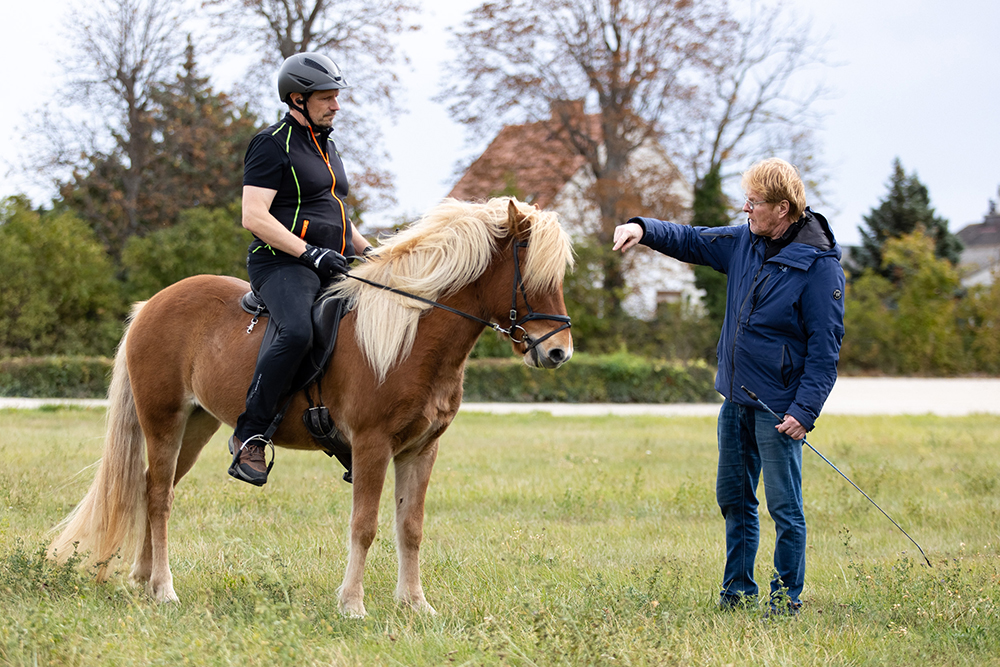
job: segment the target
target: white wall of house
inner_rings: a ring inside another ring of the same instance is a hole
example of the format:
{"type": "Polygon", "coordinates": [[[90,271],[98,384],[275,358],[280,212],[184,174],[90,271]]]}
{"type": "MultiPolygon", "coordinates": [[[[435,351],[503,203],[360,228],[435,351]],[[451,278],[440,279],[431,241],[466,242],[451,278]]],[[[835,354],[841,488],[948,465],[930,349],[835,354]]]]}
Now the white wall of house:
{"type": "Polygon", "coordinates": [[[977,285],[991,285],[995,274],[1000,268],[1000,246],[992,245],[984,245],[982,246],[968,246],[963,250],[959,267],[963,274],[961,282],[964,287],[971,287],[977,285]]]}

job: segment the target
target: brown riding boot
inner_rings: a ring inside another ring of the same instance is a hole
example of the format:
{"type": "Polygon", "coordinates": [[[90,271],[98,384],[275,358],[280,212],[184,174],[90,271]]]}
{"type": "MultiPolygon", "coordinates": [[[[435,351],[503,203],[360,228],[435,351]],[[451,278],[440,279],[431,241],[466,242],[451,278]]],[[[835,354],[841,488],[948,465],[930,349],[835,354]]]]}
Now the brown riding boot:
{"type": "Polygon", "coordinates": [[[229,474],[233,477],[260,487],[266,483],[273,460],[271,464],[266,464],[265,447],[271,443],[264,440],[262,436],[255,436],[249,439],[247,443],[243,443],[233,434],[228,443],[230,452],[235,456],[228,470],[229,474]]]}

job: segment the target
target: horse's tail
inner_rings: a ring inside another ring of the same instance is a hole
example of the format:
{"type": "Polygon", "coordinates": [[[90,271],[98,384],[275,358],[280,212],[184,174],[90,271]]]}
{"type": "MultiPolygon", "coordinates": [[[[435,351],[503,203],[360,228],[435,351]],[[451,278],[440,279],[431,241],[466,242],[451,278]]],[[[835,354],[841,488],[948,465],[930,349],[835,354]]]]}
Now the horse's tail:
{"type": "MultiPolygon", "coordinates": [[[[84,562],[97,564],[97,578],[102,581],[108,577],[110,561],[121,548],[141,547],[140,537],[144,537],[146,510],[146,490],[144,440],[137,413],[126,362],[126,345],[129,323],[118,347],[108,394],[107,430],[103,457],[99,462],[96,476],[84,498],[68,516],[52,530],[61,532],[48,548],[48,557],[64,563],[75,552],[85,556],[84,562]]],[[[133,308],[129,322],[133,321],[143,304],[139,303],[133,308]]]]}

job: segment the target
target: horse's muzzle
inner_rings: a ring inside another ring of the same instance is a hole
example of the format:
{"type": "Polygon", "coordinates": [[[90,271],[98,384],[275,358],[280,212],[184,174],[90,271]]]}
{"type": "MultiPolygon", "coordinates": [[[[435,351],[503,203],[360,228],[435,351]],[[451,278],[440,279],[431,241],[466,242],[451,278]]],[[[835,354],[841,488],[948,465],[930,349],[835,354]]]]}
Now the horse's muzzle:
{"type": "Polygon", "coordinates": [[[555,369],[559,367],[571,358],[573,353],[572,347],[567,349],[560,345],[554,345],[547,349],[540,345],[535,345],[525,356],[525,362],[530,366],[538,368],[551,369],[555,369]]]}

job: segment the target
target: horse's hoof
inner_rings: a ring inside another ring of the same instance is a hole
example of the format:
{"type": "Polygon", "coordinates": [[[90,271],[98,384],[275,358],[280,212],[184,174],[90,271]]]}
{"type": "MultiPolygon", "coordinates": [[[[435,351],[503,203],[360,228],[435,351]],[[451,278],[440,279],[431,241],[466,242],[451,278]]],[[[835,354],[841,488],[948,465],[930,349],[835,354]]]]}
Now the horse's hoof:
{"type": "Polygon", "coordinates": [[[355,619],[362,619],[366,617],[367,613],[363,602],[359,601],[355,603],[340,603],[340,613],[348,618],[355,619]]]}
{"type": "Polygon", "coordinates": [[[438,613],[431,605],[424,600],[419,603],[411,605],[414,610],[421,613],[425,613],[432,616],[436,616],[438,613]]]}
{"type": "Polygon", "coordinates": [[[414,611],[431,615],[437,615],[436,611],[426,600],[423,596],[416,598],[408,598],[400,596],[397,598],[399,602],[407,606],[414,611]]]}
{"type": "Polygon", "coordinates": [[[149,597],[154,601],[158,603],[179,603],[179,599],[173,589],[172,584],[164,586],[157,586],[147,585],[146,589],[149,597]]]}

